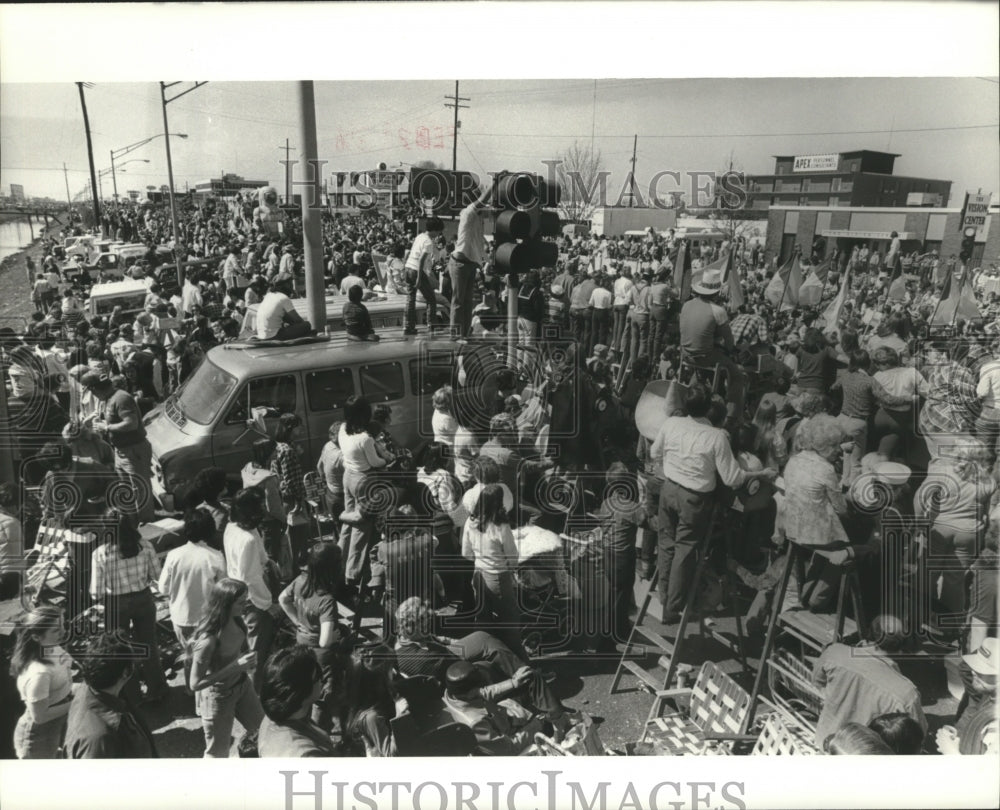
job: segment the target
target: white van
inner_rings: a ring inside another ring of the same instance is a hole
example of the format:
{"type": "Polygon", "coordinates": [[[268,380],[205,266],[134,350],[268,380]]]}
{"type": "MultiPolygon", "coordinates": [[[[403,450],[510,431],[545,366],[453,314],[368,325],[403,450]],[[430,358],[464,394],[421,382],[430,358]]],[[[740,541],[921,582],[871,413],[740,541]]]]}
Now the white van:
{"type": "Polygon", "coordinates": [[[131,314],[141,312],[144,308],[145,300],[149,290],[147,284],[142,281],[127,279],[125,280],[93,285],[85,309],[90,318],[110,315],[116,306],[121,306],[123,314],[131,314]]]}

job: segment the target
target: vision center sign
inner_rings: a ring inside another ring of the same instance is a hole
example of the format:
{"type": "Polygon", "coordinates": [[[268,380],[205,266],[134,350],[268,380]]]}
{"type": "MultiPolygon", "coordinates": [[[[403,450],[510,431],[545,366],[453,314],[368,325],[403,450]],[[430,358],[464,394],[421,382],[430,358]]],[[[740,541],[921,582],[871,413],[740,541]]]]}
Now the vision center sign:
{"type": "Polygon", "coordinates": [[[796,156],[793,161],[793,172],[836,171],[839,163],[839,154],[826,154],[824,155],[818,155],[796,156]]]}
{"type": "Polygon", "coordinates": [[[962,225],[962,233],[968,228],[972,228],[976,230],[975,242],[985,242],[988,234],[989,224],[989,209],[991,194],[968,194],[962,225]]]}

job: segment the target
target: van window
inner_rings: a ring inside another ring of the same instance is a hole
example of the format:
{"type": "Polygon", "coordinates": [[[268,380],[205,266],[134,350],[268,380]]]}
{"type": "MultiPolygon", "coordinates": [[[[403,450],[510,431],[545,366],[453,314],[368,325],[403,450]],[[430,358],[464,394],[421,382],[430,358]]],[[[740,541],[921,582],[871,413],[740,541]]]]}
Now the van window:
{"type": "Polygon", "coordinates": [[[306,393],[309,409],[314,412],[323,412],[343,408],[348,398],[354,394],[354,385],[352,372],[350,368],[339,368],[308,373],[305,377],[306,393]]]}
{"type": "Polygon", "coordinates": [[[241,391],[226,418],[227,424],[239,424],[248,420],[254,407],[265,407],[277,410],[279,414],[296,411],[296,384],[294,375],[283,375],[276,377],[253,379],[241,391]]]}
{"type": "Polygon", "coordinates": [[[205,425],[210,424],[237,384],[236,378],[206,359],[195,370],[182,386],[177,396],[177,403],[184,417],[198,424],[205,425]]]}
{"type": "Polygon", "coordinates": [[[360,374],[362,394],[372,403],[381,403],[399,399],[405,395],[404,382],[401,364],[396,362],[360,367],[360,374]]]}
{"type": "Polygon", "coordinates": [[[442,352],[428,352],[419,358],[414,359],[409,362],[411,390],[415,395],[427,395],[432,394],[443,385],[452,384],[454,364],[454,356],[452,352],[442,352]]]}

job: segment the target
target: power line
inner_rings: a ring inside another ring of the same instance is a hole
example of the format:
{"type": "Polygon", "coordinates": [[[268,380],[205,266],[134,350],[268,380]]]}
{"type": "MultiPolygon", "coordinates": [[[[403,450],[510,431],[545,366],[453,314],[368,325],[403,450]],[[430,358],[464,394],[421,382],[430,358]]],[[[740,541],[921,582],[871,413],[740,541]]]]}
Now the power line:
{"type": "MultiPolygon", "coordinates": [[[[642,134],[643,139],[693,139],[710,138],[793,137],[847,135],[882,134],[889,132],[889,128],[872,130],[811,132],[762,133],[712,133],[690,134],[642,134]]],[[[465,135],[477,137],[532,138],[582,138],[587,136],[579,133],[541,134],[469,132],[465,135]]],[[[892,129],[893,133],[912,132],[920,132],[955,131],[994,128],[1000,127],[998,123],[962,126],[892,129]]],[[[597,138],[633,138],[634,134],[604,134],[596,135],[597,138]]]]}

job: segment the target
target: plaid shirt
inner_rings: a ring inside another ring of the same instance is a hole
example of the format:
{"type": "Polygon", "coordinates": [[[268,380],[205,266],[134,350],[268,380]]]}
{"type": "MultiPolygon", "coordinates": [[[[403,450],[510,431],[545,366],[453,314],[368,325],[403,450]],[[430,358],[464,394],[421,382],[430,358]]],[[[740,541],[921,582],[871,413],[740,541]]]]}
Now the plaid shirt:
{"type": "Polygon", "coordinates": [[[298,504],[305,501],[305,491],[303,481],[303,475],[298,455],[288,443],[279,443],[274,453],[270,466],[270,470],[277,477],[282,500],[286,503],[293,503],[298,504]]]}
{"type": "Polygon", "coordinates": [[[975,374],[965,366],[954,362],[948,362],[925,369],[927,375],[928,391],[926,401],[920,415],[920,427],[929,433],[965,433],[971,431],[979,409],[979,403],[976,391],[978,380],[975,374]]]}
{"type": "Polygon", "coordinates": [[[116,545],[108,543],[101,546],[93,552],[90,591],[97,599],[109,594],[118,596],[142,591],[158,580],[161,569],[160,562],[151,544],[145,540],[140,540],[139,553],[134,557],[127,559],[122,558],[116,545]]]}
{"type": "Polygon", "coordinates": [[[730,326],[735,344],[744,344],[766,343],[768,338],[767,328],[763,319],[758,315],[751,313],[745,313],[738,316],[731,321],[730,326]]]}

